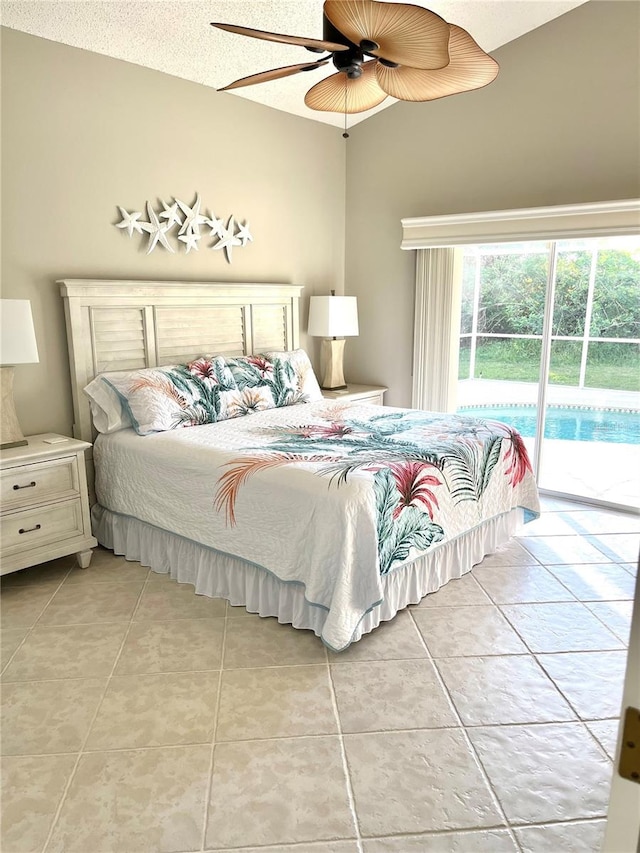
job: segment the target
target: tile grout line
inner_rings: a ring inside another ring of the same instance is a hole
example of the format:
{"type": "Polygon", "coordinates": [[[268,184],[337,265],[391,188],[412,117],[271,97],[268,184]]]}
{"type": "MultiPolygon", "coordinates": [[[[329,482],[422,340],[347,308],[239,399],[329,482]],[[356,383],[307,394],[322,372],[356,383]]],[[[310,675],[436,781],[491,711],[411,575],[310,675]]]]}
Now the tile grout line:
{"type": "Polygon", "coordinates": [[[229,602],[226,603],[220,662],[219,682],[216,700],[216,708],[211,745],[208,777],[205,792],[203,824],[201,838],[200,850],[206,849],[206,836],[208,824],[209,812],[209,808],[213,783],[214,758],[220,712],[225,657],[228,622],[228,614],[229,602]]]}
{"type": "MultiPolygon", "coordinates": [[[[581,723],[583,727],[587,732],[589,736],[593,739],[599,749],[605,757],[613,766],[615,762],[615,758],[612,759],[603,745],[598,739],[588,726],[586,721],[580,718],[579,722],[581,723]]],[[[611,768],[615,771],[615,766],[611,768]]],[[[591,722],[598,722],[597,720],[591,722]]],[[[606,817],[606,813],[604,816],[606,817]]],[[[617,748],[617,741],[616,746],[617,748]]],[[[619,720],[618,723],[619,726],[619,720]]]]}
{"type": "Polygon", "coordinates": [[[118,652],[116,656],[109,675],[107,676],[106,683],[88,727],[68,780],[65,786],[42,849],[42,853],[46,851],[50,843],[69,791],[76,774],[81,758],[85,753],[85,749],[106,694],[130,632],[133,626],[133,620],[147,585],[148,577],[144,580],[130,618],[118,652]]]}
{"type": "MultiPolygon", "coordinates": [[[[461,726],[467,730],[483,728],[497,728],[506,729],[524,726],[535,728],[552,725],[559,726],[617,721],[617,718],[607,717],[608,718],[583,720],[581,718],[520,723],[487,723],[461,726]]],[[[91,755],[101,752],[119,753],[162,750],[174,750],[194,746],[207,746],[209,742],[197,741],[190,741],[184,743],[121,747],[114,747],[90,749],[84,748],[82,754],[91,755]]],[[[391,733],[415,733],[445,731],[451,731],[462,728],[459,724],[438,726],[400,728],[396,729],[367,729],[345,733],[346,736],[357,735],[385,735],[391,733]]],[[[311,740],[336,736],[335,732],[326,732],[319,734],[287,735],[279,737],[255,737],[229,741],[216,741],[216,745],[232,744],[263,743],[282,741],[311,740]]],[[[3,756],[3,758],[41,757],[75,755],[76,751],[58,752],[52,753],[17,753],[3,756]]]]}
{"type": "MultiPolygon", "coordinates": [[[[583,567],[592,568],[601,567],[608,568],[612,566],[619,566],[622,564],[608,562],[596,563],[580,563],[577,562],[568,564],[550,564],[544,568],[566,589],[572,594],[577,601],[586,605],[587,601],[572,590],[562,578],[556,574],[551,566],[560,569],[566,568],[573,569],[576,567],[583,567]]],[[[588,600],[590,604],[605,601],[621,601],[630,600],[629,598],[615,599],[608,599],[599,598],[588,600]]],[[[626,571],[623,566],[623,571],[626,571]]]]}
{"type": "Polygon", "coordinates": [[[510,606],[519,604],[544,603],[574,603],[580,599],[570,590],[551,572],[547,566],[541,564],[540,566],[509,567],[509,566],[503,567],[508,569],[519,568],[532,568],[536,570],[540,568],[544,569],[549,575],[568,591],[571,596],[571,599],[550,599],[530,601],[505,601],[499,602],[490,591],[486,590],[482,584],[482,579],[476,579],[496,607],[500,607],[501,605],[510,606]]]}
{"type": "MultiPolygon", "coordinates": [[[[490,831],[506,831],[507,827],[503,824],[497,824],[480,827],[449,828],[419,832],[401,832],[367,837],[366,841],[391,838],[436,837],[445,837],[456,834],[467,835],[479,832],[490,831]]],[[[512,826],[518,829],[526,829],[534,827],[561,826],[569,826],[584,823],[601,821],[605,819],[601,816],[570,818],[566,820],[559,819],[546,821],[526,822],[512,821],[512,826]]],[[[464,853],[470,853],[470,851],[464,851],[464,853]]]]}
{"type": "MultiPolygon", "coordinates": [[[[570,536],[587,537],[587,536],[596,537],[612,535],[616,536],[620,535],[627,536],[637,535],[640,531],[631,529],[615,530],[608,529],[608,530],[595,531],[584,527],[580,530],[571,528],[566,532],[549,532],[540,534],[525,527],[523,533],[519,534],[517,538],[538,539],[542,539],[550,537],[566,537],[570,536]]],[[[572,520],[563,520],[563,523],[570,527],[572,520]]],[[[571,515],[571,513],[560,512],[559,515],[571,515]]]]}
{"type": "MultiPolygon", "coordinates": [[[[64,583],[73,568],[70,567],[58,584],[31,626],[27,626],[27,630],[25,635],[8,660],[5,666],[0,670],[0,676],[4,674],[13,661],[14,657],[22,647],[37,625],[39,621],[53,599],[64,583]]],[[[25,584],[24,587],[7,587],[10,588],[29,588],[33,585],[25,584]]],[[[20,630],[19,626],[14,630],[20,630]]],[[[11,630],[9,627],[7,630],[11,630]]]]}
{"type": "Polygon", "coordinates": [[[609,531],[605,533],[593,533],[589,532],[584,534],[585,540],[604,555],[608,561],[616,563],[618,555],[611,557],[609,553],[605,553],[600,546],[607,547],[609,543],[606,541],[601,542],[601,537],[616,536],[632,536],[637,539],[637,533],[620,533],[622,532],[614,533],[609,531]]]}
{"type": "Polygon", "coordinates": [[[327,673],[331,696],[331,699],[338,732],[342,763],[350,812],[354,823],[358,853],[363,853],[363,845],[352,782],[346,751],[344,740],[344,735],[340,718],[335,687],[333,682],[331,664],[327,655],[327,673]]]}
{"type": "MultiPolygon", "coordinates": [[[[98,625],[121,624],[134,620],[122,619],[111,619],[113,620],[96,622],[95,620],[86,622],[71,622],[40,625],[40,627],[53,628],[67,628],[93,626],[98,625]]],[[[135,620],[137,624],[141,624],[173,623],[181,621],[211,621],[225,617],[188,617],[187,618],[158,620],[152,619],[141,619],[135,620]]],[[[19,631],[19,628],[14,629],[19,631]]],[[[101,586],[97,584],[94,586],[101,586]]]]}
{"type": "Polygon", "coordinates": [[[518,851],[522,853],[522,849],[517,839],[496,792],[485,768],[473,744],[447,686],[438,667],[436,660],[432,655],[424,638],[415,620],[411,614],[412,621],[436,674],[436,678],[448,701],[455,717],[457,719],[459,728],[473,757],[494,802],[497,812],[502,819],[512,841],[518,851]]]}
{"type": "Polygon", "coordinates": [[[633,599],[617,599],[605,600],[601,599],[596,601],[582,602],[597,620],[618,639],[624,644],[624,649],[628,652],[630,638],[628,635],[626,640],[619,636],[614,629],[607,625],[603,618],[599,616],[597,612],[594,611],[587,605],[592,604],[612,604],[629,603],[633,604],[633,599]]]}
{"type": "MultiPolygon", "coordinates": [[[[539,660],[537,655],[546,654],[600,653],[603,651],[621,651],[628,652],[627,646],[623,644],[623,649],[610,649],[608,650],[596,649],[546,652],[534,650],[518,629],[516,624],[510,619],[508,614],[504,612],[501,605],[496,605],[505,619],[529,650],[531,655],[544,673],[562,697],[567,703],[576,716],[578,722],[584,723],[577,709],[565,693],[547,671],[539,660]]],[[[578,603],[588,612],[592,615],[598,617],[586,606],[587,605],[576,596],[576,601],[558,602],[572,605],[578,603]]],[[[605,629],[616,639],[621,642],[615,633],[605,625],[605,629]]],[[[557,602],[530,602],[533,604],[542,604],[555,603],[557,602]]],[[[555,577],[554,573],[546,566],[542,566],[555,577]]],[[[516,605],[503,605],[506,606],[518,606],[516,605]]],[[[527,603],[521,603],[526,606],[527,603]]],[[[600,749],[603,749],[599,743],[600,749]]],[[[603,624],[602,620],[598,620],[603,624]]]]}
{"type": "MultiPolygon", "coordinates": [[[[166,676],[187,674],[205,674],[211,672],[220,672],[222,667],[212,667],[208,669],[188,669],[139,671],[119,673],[119,677],[155,676],[166,676]]],[[[106,676],[94,676],[83,674],[79,675],[63,675],[55,677],[42,677],[14,680],[3,679],[2,684],[25,684],[58,681],[80,681],[87,678],[98,678],[106,676]]],[[[259,670],[284,670],[298,668],[308,669],[319,668],[324,664],[315,663],[311,664],[302,663],[300,664],[272,665],[261,667],[239,667],[227,668],[227,672],[244,673],[259,670]]],[[[118,625],[129,624],[123,621],[118,623],[92,623],[99,627],[109,624],[118,625]]],[[[53,627],[76,627],[76,625],[68,626],[46,626],[46,628],[53,627]]],[[[142,622],[135,622],[135,625],[147,624],[142,622]]],[[[350,662],[346,662],[338,665],[344,665],[350,662]]],[[[405,659],[400,657],[398,661],[405,659]]],[[[83,623],[82,627],[87,627],[83,623]]]]}
{"type": "MultiPolygon", "coordinates": [[[[516,655],[527,656],[535,654],[528,643],[508,617],[503,611],[503,606],[517,606],[512,604],[502,605],[498,604],[491,599],[490,606],[496,609],[502,618],[507,623],[508,627],[512,629],[525,648],[525,652],[521,652],[505,653],[516,655]]],[[[458,656],[449,655],[448,657],[502,657],[506,654],[503,652],[495,655],[485,655],[481,654],[473,655],[456,655],[458,656]]],[[[431,657],[431,654],[425,641],[414,618],[413,620],[415,625],[418,630],[427,650],[431,657]]],[[[474,607],[483,607],[488,605],[466,605],[474,607]]],[[[564,602],[567,603],[580,603],[578,602],[564,602]]],[[[531,603],[526,602],[525,606],[531,603]]],[[[442,655],[441,657],[447,657],[446,655],[442,655]]],[[[509,568],[516,568],[514,567],[506,567],[509,568]]],[[[427,608],[422,609],[427,611],[427,608]]]]}
{"type": "MultiPolygon", "coordinates": [[[[540,667],[544,672],[575,714],[577,719],[574,721],[565,721],[568,722],[580,722],[582,725],[597,744],[608,760],[612,760],[607,753],[603,746],[589,728],[576,707],[555,680],[544,668],[541,662],[537,660],[537,655],[534,655],[535,659],[540,667]]],[[[601,720],[597,718],[595,719],[589,721],[591,722],[598,722],[601,720]]],[[[604,719],[617,719],[615,718],[601,718],[604,719]]]]}
{"type": "Polygon", "coordinates": [[[514,827],[519,829],[542,828],[549,826],[565,826],[578,825],[584,823],[591,823],[606,820],[606,815],[590,816],[572,818],[565,820],[551,820],[543,822],[537,821],[531,823],[523,822],[514,822],[514,827]]]}
{"type": "MultiPolygon", "coordinates": [[[[83,749],[83,755],[92,755],[103,752],[116,753],[137,752],[146,751],[151,752],[161,750],[177,750],[184,747],[201,746],[207,746],[209,742],[196,741],[183,743],[124,747],[102,747],[94,749],[83,749]]],[[[59,756],[63,756],[76,755],[78,751],[72,751],[67,752],[41,753],[18,753],[2,756],[2,758],[45,758],[52,755],[59,756]]]]}
{"type": "MultiPolygon", "coordinates": [[[[523,540],[527,540],[531,539],[538,540],[543,540],[553,538],[569,539],[569,535],[558,534],[549,534],[545,536],[537,537],[527,537],[525,531],[516,538],[519,543],[527,552],[534,559],[542,565],[572,565],[575,561],[567,562],[563,560],[556,563],[545,561],[534,554],[523,540]]],[[[603,558],[595,561],[587,561],[581,557],[580,564],[588,565],[591,564],[596,565],[602,563],[613,563],[615,561],[602,551],[592,542],[587,538],[590,536],[597,538],[598,534],[586,533],[574,533],[570,535],[585,542],[601,554],[603,558]]],[[[626,534],[599,534],[602,535],[628,535],[626,534]]]]}
{"type": "Polygon", "coordinates": [[[510,619],[508,613],[504,612],[503,607],[523,607],[553,605],[567,605],[574,606],[578,603],[589,614],[595,617],[595,614],[588,608],[584,602],[577,600],[574,602],[569,601],[559,602],[525,602],[514,604],[509,604],[497,605],[503,617],[518,636],[532,655],[543,654],[554,654],[609,651],[617,651],[626,650],[626,646],[612,630],[605,626],[605,630],[622,646],[617,646],[607,649],[582,649],[560,650],[547,651],[538,649],[534,649],[519,630],[515,622],[510,619]]]}

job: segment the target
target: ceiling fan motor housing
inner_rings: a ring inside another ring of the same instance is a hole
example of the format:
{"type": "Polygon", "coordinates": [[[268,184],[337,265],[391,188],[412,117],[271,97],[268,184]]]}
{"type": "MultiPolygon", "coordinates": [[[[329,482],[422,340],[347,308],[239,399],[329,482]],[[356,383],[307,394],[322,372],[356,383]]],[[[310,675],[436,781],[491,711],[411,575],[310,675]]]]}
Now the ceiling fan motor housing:
{"type": "Polygon", "coordinates": [[[332,61],[337,70],[345,73],[349,79],[355,79],[361,76],[365,53],[378,47],[377,43],[369,40],[362,41],[360,45],[356,45],[344,36],[331,22],[326,15],[323,15],[323,40],[346,44],[349,49],[344,51],[339,51],[332,54],[332,61]]]}
{"type": "Polygon", "coordinates": [[[359,48],[354,46],[347,51],[338,52],[333,54],[332,59],[334,65],[338,71],[345,72],[349,79],[355,79],[361,76],[362,72],[362,65],[364,61],[364,52],[359,48]]]}

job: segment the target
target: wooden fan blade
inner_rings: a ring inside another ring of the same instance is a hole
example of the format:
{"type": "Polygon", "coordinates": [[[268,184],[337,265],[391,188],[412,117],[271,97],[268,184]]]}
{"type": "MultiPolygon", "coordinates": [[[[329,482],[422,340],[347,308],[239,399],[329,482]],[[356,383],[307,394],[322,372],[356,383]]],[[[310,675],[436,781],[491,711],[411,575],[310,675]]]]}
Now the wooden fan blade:
{"type": "Polygon", "coordinates": [[[376,60],[362,64],[362,76],[354,79],[348,78],[345,72],[339,72],[328,77],[312,87],[305,96],[305,104],[313,110],[353,114],[370,109],[378,105],[386,98],[386,94],[377,83],[374,66],[378,64],[376,60]]]}
{"type": "Polygon", "coordinates": [[[388,94],[399,99],[409,101],[428,101],[483,87],[492,82],[497,76],[499,69],[498,63],[481,49],[470,35],[463,29],[455,25],[450,25],[451,35],[449,44],[450,62],[447,67],[437,70],[426,70],[404,66],[389,68],[380,63],[376,63],[376,74],[379,85],[388,94]]]}
{"type": "Polygon", "coordinates": [[[300,64],[278,68],[241,78],[217,90],[218,91],[226,91],[242,87],[270,81],[294,75],[301,72],[313,70],[327,64],[329,60],[324,61],[300,64]]]}
{"type": "Polygon", "coordinates": [[[441,17],[422,7],[404,3],[386,3],[375,0],[327,0],[324,4],[324,14],[333,26],[348,39],[368,52],[396,63],[422,69],[433,69],[445,67],[449,61],[449,26],[441,17]],[[375,46],[371,47],[365,42],[372,42],[375,46]]]}
{"type": "Polygon", "coordinates": [[[211,26],[230,32],[255,38],[270,41],[301,46],[316,51],[326,51],[333,52],[347,50],[348,46],[342,44],[321,40],[274,33],[246,27],[222,23],[211,23],[211,26]]]}

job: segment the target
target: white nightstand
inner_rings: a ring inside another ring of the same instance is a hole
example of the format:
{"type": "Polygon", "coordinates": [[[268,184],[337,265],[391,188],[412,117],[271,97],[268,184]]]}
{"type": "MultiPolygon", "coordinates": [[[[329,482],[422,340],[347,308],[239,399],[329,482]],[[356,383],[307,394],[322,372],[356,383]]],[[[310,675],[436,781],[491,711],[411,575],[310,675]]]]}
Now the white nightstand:
{"type": "Polygon", "coordinates": [[[338,390],[322,390],[323,398],[332,400],[353,402],[357,401],[368,404],[384,405],[383,397],[387,389],[385,386],[376,386],[349,384],[346,389],[338,390]]]}
{"type": "Polygon", "coordinates": [[[91,533],[84,451],[92,445],[85,442],[49,433],[27,437],[28,445],[0,451],[0,484],[1,488],[0,523],[0,575],[75,553],[80,568],[88,568],[93,549],[98,543],[91,533]]]}

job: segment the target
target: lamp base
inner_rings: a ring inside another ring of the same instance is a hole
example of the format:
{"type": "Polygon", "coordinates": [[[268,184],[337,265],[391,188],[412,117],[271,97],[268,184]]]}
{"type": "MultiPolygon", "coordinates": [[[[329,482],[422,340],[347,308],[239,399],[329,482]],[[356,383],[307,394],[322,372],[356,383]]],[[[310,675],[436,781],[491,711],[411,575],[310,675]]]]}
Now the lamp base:
{"type": "Polygon", "coordinates": [[[0,449],[24,446],[28,444],[21,430],[15,409],[13,394],[13,387],[14,369],[11,365],[6,367],[0,367],[0,449]]]}
{"type": "Polygon", "coordinates": [[[339,390],[347,387],[344,377],[343,368],[343,363],[345,339],[323,339],[321,349],[321,380],[320,385],[323,390],[339,390]]]}

